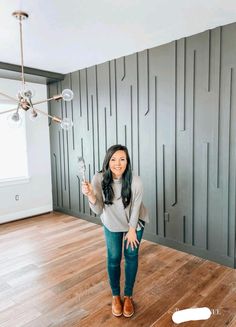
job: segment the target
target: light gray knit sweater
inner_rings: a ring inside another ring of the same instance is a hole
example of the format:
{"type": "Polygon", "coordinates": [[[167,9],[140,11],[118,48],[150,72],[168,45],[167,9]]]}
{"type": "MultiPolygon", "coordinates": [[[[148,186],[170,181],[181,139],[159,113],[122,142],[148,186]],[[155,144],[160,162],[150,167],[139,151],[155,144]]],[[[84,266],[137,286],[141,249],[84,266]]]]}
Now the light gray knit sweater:
{"type": "Polygon", "coordinates": [[[121,193],[122,182],[121,179],[114,179],[112,185],[114,193],[113,204],[109,205],[104,204],[104,194],[103,196],[101,181],[102,183],[102,173],[97,173],[93,176],[92,183],[93,188],[96,198],[95,204],[89,203],[90,207],[95,214],[101,215],[101,219],[106,228],[113,232],[125,232],[129,230],[129,225],[139,230],[142,225],[141,219],[142,221],[149,222],[148,212],[144,205],[142,201],[143,195],[143,188],[141,180],[139,176],[133,176],[132,180],[131,189],[132,192],[130,204],[125,209],[122,202],[121,193]]]}

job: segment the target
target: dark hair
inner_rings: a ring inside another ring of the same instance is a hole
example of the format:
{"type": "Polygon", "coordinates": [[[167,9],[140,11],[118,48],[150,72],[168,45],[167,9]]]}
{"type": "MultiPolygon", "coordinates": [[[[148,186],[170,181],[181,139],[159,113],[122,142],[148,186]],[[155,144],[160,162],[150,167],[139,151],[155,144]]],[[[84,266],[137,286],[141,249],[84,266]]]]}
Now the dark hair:
{"type": "Polygon", "coordinates": [[[115,152],[120,150],[124,151],[126,155],[127,163],[126,169],[124,172],[122,176],[122,184],[121,195],[123,204],[125,208],[129,205],[131,198],[131,191],[132,175],[131,164],[129,155],[128,150],[125,146],[118,144],[119,145],[114,145],[109,148],[106,153],[103,163],[102,171],[101,172],[103,173],[102,188],[104,195],[105,199],[104,203],[108,205],[113,204],[112,199],[113,201],[114,194],[112,186],[113,180],[112,173],[109,167],[109,163],[111,158],[115,152]]]}

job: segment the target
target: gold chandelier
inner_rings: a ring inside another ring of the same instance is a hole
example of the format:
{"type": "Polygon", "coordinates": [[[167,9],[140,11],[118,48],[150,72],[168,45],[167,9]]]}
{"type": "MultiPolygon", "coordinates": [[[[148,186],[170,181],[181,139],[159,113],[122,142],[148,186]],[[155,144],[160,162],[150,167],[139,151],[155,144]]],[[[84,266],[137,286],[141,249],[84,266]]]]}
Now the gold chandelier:
{"type": "Polygon", "coordinates": [[[45,115],[53,121],[60,124],[62,128],[68,130],[74,125],[71,119],[67,117],[63,119],[59,117],[51,115],[35,107],[36,105],[47,102],[53,100],[59,101],[57,100],[71,101],[73,98],[73,94],[72,90],[68,89],[64,89],[61,94],[52,96],[52,97],[47,99],[35,102],[32,102],[32,98],[34,93],[27,85],[25,81],[24,70],[23,42],[22,31],[22,22],[29,17],[27,13],[22,11],[16,11],[11,14],[19,21],[20,35],[20,46],[21,68],[21,87],[17,94],[16,98],[15,98],[4,93],[0,92],[0,95],[16,103],[16,107],[12,109],[6,110],[0,113],[0,114],[11,113],[8,117],[8,122],[11,126],[15,127],[19,127],[22,121],[21,117],[19,113],[21,110],[30,112],[30,116],[31,120],[36,120],[38,116],[38,113],[45,115]]]}

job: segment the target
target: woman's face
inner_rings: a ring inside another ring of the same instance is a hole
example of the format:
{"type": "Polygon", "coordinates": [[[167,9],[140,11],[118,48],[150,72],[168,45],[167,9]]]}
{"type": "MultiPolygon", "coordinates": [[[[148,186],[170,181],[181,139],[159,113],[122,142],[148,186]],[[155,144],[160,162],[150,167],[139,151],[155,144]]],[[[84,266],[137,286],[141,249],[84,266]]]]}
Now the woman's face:
{"type": "Polygon", "coordinates": [[[112,173],[113,178],[118,179],[116,178],[121,178],[121,177],[126,169],[127,165],[127,160],[126,153],[122,150],[117,150],[112,156],[109,162],[109,167],[112,173]]]}

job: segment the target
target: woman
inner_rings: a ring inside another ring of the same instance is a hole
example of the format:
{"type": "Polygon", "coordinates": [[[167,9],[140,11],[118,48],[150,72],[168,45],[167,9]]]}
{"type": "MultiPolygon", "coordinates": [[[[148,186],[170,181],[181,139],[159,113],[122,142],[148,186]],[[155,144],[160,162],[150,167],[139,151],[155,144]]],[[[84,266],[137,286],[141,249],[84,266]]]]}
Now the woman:
{"type": "Polygon", "coordinates": [[[148,222],[148,216],[147,211],[142,202],[143,192],[142,183],[140,177],[132,175],[130,159],[127,148],[121,145],[113,145],[108,149],[104,159],[102,171],[93,176],[92,183],[86,182],[82,182],[82,193],[88,197],[90,208],[97,214],[101,214],[101,219],[103,223],[107,249],[107,265],[109,280],[112,292],[112,311],[113,315],[118,316],[124,315],[126,317],[131,317],[134,313],[134,307],[132,299],[134,284],[138,267],[138,253],[139,247],[143,233],[145,222],[148,222]],[[123,239],[124,237],[125,275],[124,301],[123,306],[120,295],[120,266],[122,255],[123,239]]]}

